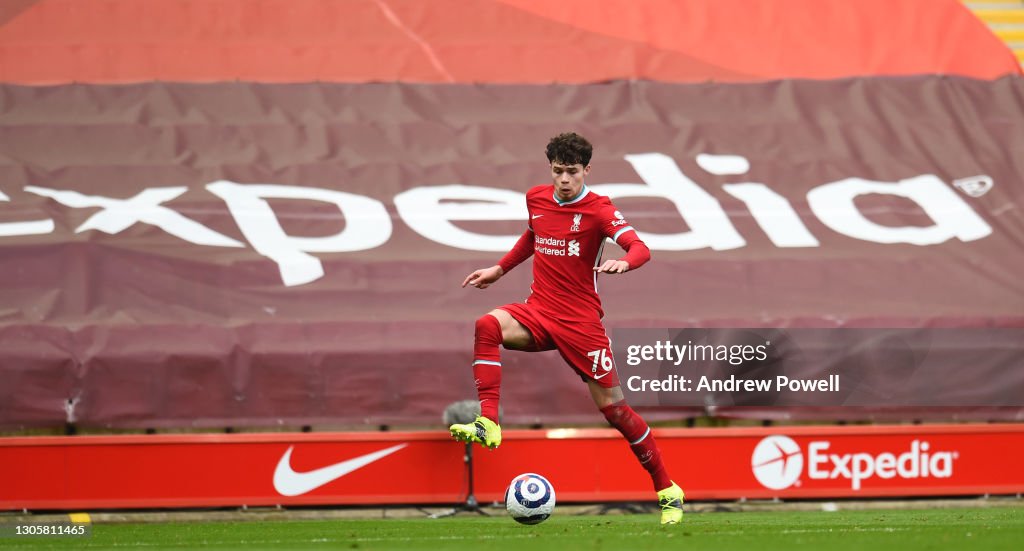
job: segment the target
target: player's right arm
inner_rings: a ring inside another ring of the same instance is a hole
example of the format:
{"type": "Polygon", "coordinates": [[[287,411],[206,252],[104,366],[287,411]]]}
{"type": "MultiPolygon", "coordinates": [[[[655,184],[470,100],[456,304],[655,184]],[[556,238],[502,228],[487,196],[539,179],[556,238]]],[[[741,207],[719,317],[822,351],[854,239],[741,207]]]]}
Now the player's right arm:
{"type": "Polygon", "coordinates": [[[519,239],[513,248],[500,260],[498,264],[487,268],[477,270],[468,275],[461,286],[471,285],[483,290],[495,282],[506,273],[534,254],[534,232],[528,228],[519,239]]]}

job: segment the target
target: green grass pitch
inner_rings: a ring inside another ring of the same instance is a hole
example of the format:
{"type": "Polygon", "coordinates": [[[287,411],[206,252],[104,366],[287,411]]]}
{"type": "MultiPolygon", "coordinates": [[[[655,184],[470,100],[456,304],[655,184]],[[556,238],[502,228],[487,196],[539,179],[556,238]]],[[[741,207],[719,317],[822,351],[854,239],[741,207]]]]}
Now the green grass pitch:
{"type": "Polygon", "coordinates": [[[50,548],[157,549],[171,548],[268,549],[329,548],[333,549],[468,550],[510,549],[531,551],[589,549],[607,549],[766,550],[821,550],[868,549],[872,551],[928,549],[985,550],[1024,550],[1024,508],[997,507],[980,509],[876,510],[825,512],[798,512],[688,513],[681,526],[660,527],[656,515],[562,516],[557,515],[537,526],[520,526],[506,516],[480,517],[468,515],[445,519],[411,519],[164,523],[152,524],[94,524],[92,537],[68,539],[4,539],[0,547],[50,548]]]}

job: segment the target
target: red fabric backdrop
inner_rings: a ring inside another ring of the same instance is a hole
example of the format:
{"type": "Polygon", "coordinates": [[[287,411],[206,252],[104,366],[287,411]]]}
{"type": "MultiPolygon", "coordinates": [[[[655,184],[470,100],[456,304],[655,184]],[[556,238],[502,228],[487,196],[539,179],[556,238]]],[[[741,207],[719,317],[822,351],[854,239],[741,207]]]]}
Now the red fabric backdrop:
{"type": "Polygon", "coordinates": [[[1021,71],[1010,50],[957,0],[772,0],[619,0],[546,2],[539,0],[302,0],[163,0],[159,2],[41,0],[6,2],[0,10],[0,81],[30,84],[143,82],[147,81],[376,82],[586,83],[620,79],[643,79],[670,82],[737,82],[794,78],[826,79],[870,75],[944,74],[990,79],[1021,71]]]}

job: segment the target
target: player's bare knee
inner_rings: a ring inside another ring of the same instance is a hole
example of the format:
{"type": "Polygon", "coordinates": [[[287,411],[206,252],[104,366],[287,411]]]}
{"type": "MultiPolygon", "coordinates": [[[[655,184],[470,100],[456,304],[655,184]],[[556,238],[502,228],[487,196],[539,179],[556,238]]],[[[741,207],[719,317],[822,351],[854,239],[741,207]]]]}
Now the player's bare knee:
{"type": "Polygon", "coordinates": [[[602,387],[597,381],[591,380],[588,383],[592,398],[596,406],[603,411],[606,407],[619,402],[624,402],[624,397],[620,386],[609,388],[602,387]]]}
{"type": "Polygon", "coordinates": [[[513,319],[511,315],[504,310],[500,309],[493,309],[486,314],[481,318],[489,316],[495,318],[503,328],[506,326],[509,320],[513,319]]]}
{"type": "Polygon", "coordinates": [[[502,344],[508,349],[526,349],[532,344],[532,336],[526,328],[507,311],[499,309],[494,309],[486,315],[491,316],[498,320],[501,328],[502,344]]]}

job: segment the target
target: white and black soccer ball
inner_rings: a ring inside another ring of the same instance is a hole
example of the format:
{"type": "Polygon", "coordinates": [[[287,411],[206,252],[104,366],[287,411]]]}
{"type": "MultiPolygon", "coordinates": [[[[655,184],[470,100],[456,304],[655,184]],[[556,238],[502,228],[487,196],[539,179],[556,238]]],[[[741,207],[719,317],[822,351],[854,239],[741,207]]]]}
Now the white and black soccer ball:
{"type": "Polygon", "coordinates": [[[519,523],[531,525],[540,523],[549,518],[553,511],[556,502],[554,489],[548,480],[540,475],[532,473],[526,473],[517,476],[512,480],[505,494],[506,508],[511,517],[519,523]]]}

